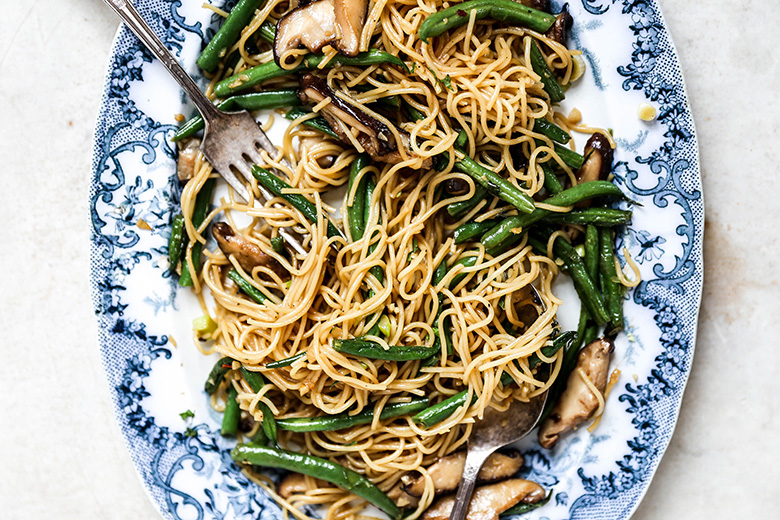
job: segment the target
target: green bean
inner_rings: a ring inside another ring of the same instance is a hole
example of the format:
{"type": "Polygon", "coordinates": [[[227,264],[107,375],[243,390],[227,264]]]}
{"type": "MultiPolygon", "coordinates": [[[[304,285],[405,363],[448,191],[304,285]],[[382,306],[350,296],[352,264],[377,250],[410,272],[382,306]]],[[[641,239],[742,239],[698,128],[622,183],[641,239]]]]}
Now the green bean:
{"type": "MultiPolygon", "coordinates": [[[[413,420],[424,427],[428,428],[448,418],[460,407],[466,405],[467,399],[467,389],[425,409],[413,416],[413,420]]],[[[477,400],[477,395],[472,393],[472,403],[477,400]]]]}
{"type": "Polygon", "coordinates": [[[614,335],[623,330],[624,325],[623,304],[623,285],[618,281],[614,258],[615,258],[612,231],[608,229],[602,229],[599,238],[599,268],[601,276],[602,289],[605,297],[609,318],[609,323],[606,333],[608,335],[614,335]]]}
{"type": "Polygon", "coordinates": [[[307,352],[302,352],[288,358],[265,364],[265,368],[269,369],[273,369],[280,368],[292,365],[297,361],[307,356],[307,352]]]}
{"type": "MultiPolygon", "coordinates": [[[[283,419],[277,421],[278,427],[283,430],[298,432],[329,431],[334,431],[358,425],[373,423],[375,415],[373,408],[350,416],[350,412],[333,415],[327,415],[318,417],[283,419]]],[[[385,405],[380,414],[380,421],[406,415],[412,415],[428,407],[429,401],[426,397],[413,397],[410,402],[389,404],[385,405]]]]}
{"type": "Polygon", "coordinates": [[[504,253],[517,245],[522,239],[524,235],[522,234],[510,234],[506,239],[495,246],[486,250],[486,253],[494,258],[504,253]]]}
{"type": "Polygon", "coordinates": [[[541,118],[534,121],[533,131],[544,135],[554,141],[563,144],[568,144],[571,139],[570,134],[555,124],[545,119],[541,118]]]}
{"type": "Polygon", "coordinates": [[[527,503],[521,502],[514,506],[500,513],[500,517],[505,517],[509,516],[522,515],[546,505],[549,501],[552,495],[552,491],[550,491],[545,498],[535,503],[527,503]]]}
{"type": "MultiPolygon", "coordinates": [[[[289,106],[298,106],[302,103],[298,97],[296,89],[278,89],[239,95],[228,98],[216,105],[223,111],[231,111],[239,109],[250,110],[248,111],[270,109],[289,106]]],[[[201,115],[197,114],[183,125],[172,137],[172,141],[176,142],[191,136],[200,131],[204,128],[205,124],[201,115]]]]}
{"type": "Polygon", "coordinates": [[[235,462],[251,464],[257,466],[283,469],[306,475],[329,482],[364,499],[386,513],[394,520],[400,520],[402,512],[390,498],[381,491],[365,477],[354,471],[328,460],[310,455],[301,454],[285,450],[252,445],[239,445],[231,451],[231,456],[235,462]]]}
{"type": "Polygon", "coordinates": [[[476,19],[491,18],[498,21],[526,27],[541,33],[547,32],[553,25],[555,21],[555,16],[540,11],[510,0],[471,0],[454,5],[431,15],[423,21],[418,31],[418,37],[427,44],[429,38],[441,35],[445,31],[459,27],[468,23],[472,16],[471,11],[477,11],[474,15],[476,19]]]}
{"type": "Polygon", "coordinates": [[[584,156],[564,146],[554,143],[553,148],[556,154],[560,157],[562,161],[575,171],[580,169],[583,164],[585,159],[584,156]]]}
{"type": "Polygon", "coordinates": [[[583,260],[589,275],[594,281],[598,279],[599,271],[598,272],[599,256],[599,231],[597,227],[589,224],[586,228],[585,239],[585,254],[583,260]]]}
{"type": "MultiPolygon", "coordinates": [[[[362,239],[365,229],[365,194],[367,181],[367,177],[363,176],[355,189],[351,205],[346,206],[347,219],[351,236],[353,242],[362,239]]],[[[352,194],[354,184],[359,175],[364,169],[370,165],[370,156],[364,153],[358,155],[351,165],[347,191],[348,194],[352,194]]]]}
{"type": "Polygon", "coordinates": [[[405,361],[425,359],[437,353],[435,349],[431,347],[419,346],[390,346],[386,349],[381,345],[371,341],[355,339],[343,340],[336,339],[333,343],[333,349],[340,353],[372,359],[394,361],[405,361]]]}
{"type": "MultiPolygon", "coordinates": [[[[578,333],[573,331],[567,331],[555,336],[551,345],[547,345],[541,348],[541,352],[545,357],[549,358],[556,354],[559,350],[564,349],[564,351],[570,347],[575,342],[578,337],[578,333]]],[[[543,360],[534,352],[528,359],[528,366],[530,370],[535,369],[543,360]]],[[[500,379],[501,383],[506,386],[514,382],[513,378],[509,372],[503,372],[500,379]]]]}
{"type": "MultiPolygon", "coordinates": [[[[603,196],[623,196],[621,190],[615,185],[607,181],[592,181],[583,183],[563,191],[543,201],[546,205],[561,206],[571,206],[581,201],[603,196]]],[[[553,213],[549,210],[537,208],[531,214],[508,217],[484,235],[481,241],[487,250],[493,248],[509,237],[515,229],[526,228],[553,213]]]]}
{"type": "Polygon", "coordinates": [[[204,70],[211,72],[216,68],[227,50],[234,45],[239,38],[244,27],[246,27],[254,16],[255,10],[259,8],[263,0],[239,0],[215,35],[202,52],[197,61],[198,66],[204,70]]]}
{"type": "MultiPolygon", "coordinates": [[[[278,433],[275,419],[269,407],[260,400],[257,405],[263,416],[262,423],[262,428],[267,439],[274,446],[277,442],[277,437],[278,433]]],[[[241,367],[241,372],[248,385],[256,393],[260,392],[265,384],[265,380],[260,373],[247,370],[245,367],[241,367]]]]}
{"type": "Polygon", "coordinates": [[[258,303],[261,304],[265,303],[268,299],[266,296],[248,281],[244,278],[241,275],[237,270],[231,269],[227,275],[239,288],[244,293],[258,303]]]}
{"type": "Polygon", "coordinates": [[[632,215],[630,211],[608,208],[591,208],[581,211],[574,211],[563,213],[552,213],[544,218],[545,222],[564,224],[593,225],[593,226],[608,227],[615,226],[627,223],[631,220],[632,215]]]}
{"type": "Polygon", "coordinates": [[[434,271],[432,278],[432,285],[436,286],[442,281],[448,270],[446,263],[446,260],[442,260],[439,264],[434,271]]]}
{"type": "MultiPolygon", "coordinates": [[[[217,180],[213,179],[206,180],[197,196],[191,219],[194,227],[197,228],[201,226],[208,212],[214,187],[217,180]]],[[[185,257],[182,267],[182,272],[179,281],[179,285],[183,287],[193,286],[192,272],[191,274],[185,257]]],[[[203,244],[197,241],[192,245],[191,256],[192,262],[196,270],[200,267],[200,260],[203,244]]]]}
{"type": "MultiPolygon", "coordinates": [[[[553,244],[553,249],[556,256],[562,259],[567,271],[573,282],[579,298],[593,320],[600,325],[609,321],[604,300],[595,283],[588,273],[582,260],[571,245],[559,236],[553,244]]],[[[541,254],[546,254],[546,244],[537,237],[531,235],[528,242],[541,254]]]]}
{"type": "Polygon", "coordinates": [[[279,254],[286,254],[286,250],[284,244],[284,240],[281,236],[271,237],[270,242],[272,247],[275,252],[279,254]]]}
{"type": "Polygon", "coordinates": [[[559,193],[563,191],[563,187],[560,181],[556,175],[552,167],[549,162],[545,162],[540,164],[544,174],[544,188],[551,194],[555,194],[559,193]]]}
{"type": "Polygon", "coordinates": [[[565,98],[564,92],[561,86],[550,69],[538,45],[535,40],[531,40],[530,59],[534,72],[540,76],[544,89],[548,94],[552,103],[558,103],[565,98]]]}
{"type": "MultiPolygon", "coordinates": [[[[371,206],[374,192],[376,188],[376,183],[372,175],[367,177],[365,194],[364,215],[364,221],[367,227],[369,223],[371,214],[371,206]]],[[[377,280],[380,284],[384,282],[384,270],[379,266],[375,265],[370,268],[369,271],[377,280]]],[[[373,253],[377,246],[376,242],[369,245],[368,254],[373,253]]],[[[377,207],[378,221],[382,218],[377,207]]]]}
{"type": "MultiPolygon", "coordinates": [[[[461,265],[465,268],[473,267],[477,262],[477,256],[468,256],[456,262],[450,269],[450,270],[454,269],[457,265],[461,265]]],[[[450,283],[450,289],[455,287],[470,273],[461,272],[454,277],[450,283]]]]}
{"type": "Polygon", "coordinates": [[[231,383],[228,387],[226,404],[222,420],[221,432],[220,432],[223,437],[235,436],[237,432],[240,418],[240,408],[237,399],[237,391],[231,383]]]}
{"type": "MultiPolygon", "coordinates": [[[[223,98],[233,93],[248,89],[265,81],[274,78],[294,74],[303,70],[316,69],[325,58],[322,54],[310,54],[305,57],[300,65],[292,69],[283,69],[273,61],[259,65],[233,75],[218,82],[214,88],[214,92],[217,97],[223,98]]],[[[404,62],[397,57],[383,51],[372,49],[353,57],[337,55],[326,64],[323,69],[331,68],[338,65],[363,67],[371,65],[389,63],[406,69],[404,62]]]]}
{"type": "Polygon", "coordinates": [[[483,166],[466,155],[460,160],[455,162],[455,168],[462,173],[466,173],[488,190],[488,192],[500,198],[513,206],[523,213],[530,213],[534,211],[535,207],[533,199],[529,196],[520,190],[509,181],[499,176],[491,170],[483,166]]]}
{"type": "MultiPolygon", "coordinates": [[[[334,138],[340,139],[323,116],[316,116],[301,123],[334,138]]],[[[297,119],[312,112],[302,108],[294,108],[284,114],[286,119],[293,120],[297,119]]]]}
{"type": "Polygon", "coordinates": [[[185,244],[184,219],[183,215],[179,212],[172,220],[171,229],[171,233],[168,244],[168,250],[169,268],[172,273],[174,271],[180,260],[185,244]]]}
{"type": "Polygon", "coordinates": [[[476,184],[474,194],[468,199],[458,202],[449,204],[446,208],[447,212],[453,217],[457,217],[467,212],[476,206],[480,202],[486,198],[488,194],[488,190],[480,184],[476,184]]]}
{"type": "Polygon", "coordinates": [[[495,226],[500,221],[496,219],[491,219],[480,222],[467,222],[457,228],[454,232],[454,240],[456,244],[467,242],[474,238],[483,234],[495,226]]]}
{"type": "Polygon", "coordinates": [[[276,34],[276,26],[270,22],[266,21],[262,23],[258,32],[259,36],[265,41],[272,44],[274,43],[276,34]]]}
{"type": "Polygon", "coordinates": [[[405,100],[402,100],[405,108],[410,118],[415,122],[423,120],[427,116],[418,110],[405,100]]]}
{"type": "MultiPolygon", "coordinates": [[[[267,170],[256,165],[252,165],[252,173],[256,180],[275,195],[285,200],[291,205],[297,209],[312,223],[317,224],[318,220],[318,214],[316,206],[305,197],[299,194],[286,194],[282,191],[293,188],[284,181],[267,170]]],[[[327,224],[327,236],[330,237],[338,236],[344,238],[344,234],[325,216],[327,224]]]]}
{"type": "Polygon", "coordinates": [[[226,357],[222,357],[216,362],[211,370],[204,386],[205,391],[210,395],[215,393],[226,375],[232,368],[233,359],[226,357]]]}

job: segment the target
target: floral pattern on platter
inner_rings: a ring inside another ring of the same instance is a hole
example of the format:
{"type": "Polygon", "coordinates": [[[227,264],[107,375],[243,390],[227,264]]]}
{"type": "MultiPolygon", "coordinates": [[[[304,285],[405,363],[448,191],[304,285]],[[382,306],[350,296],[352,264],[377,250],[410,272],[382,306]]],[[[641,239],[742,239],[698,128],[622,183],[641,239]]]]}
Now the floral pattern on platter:
{"type": "MultiPolygon", "coordinates": [[[[543,519],[628,519],[644,493],[671,436],[692,359],[702,279],[702,245],[703,209],[695,132],[676,55],[657,4],[653,1],[584,0],[571,8],[577,21],[572,39],[583,48],[593,73],[593,88],[628,107],[642,100],[658,106],[658,122],[615,135],[619,145],[614,179],[632,198],[644,204],[619,240],[618,249],[627,248],[641,268],[644,279],[628,301],[624,364],[635,371],[635,381],[615,388],[604,423],[593,436],[573,435],[552,452],[541,451],[532,441],[524,444],[526,459],[523,475],[553,490],[554,500],[528,517],[543,519]],[[626,41],[626,55],[608,67],[600,59],[599,43],[610,33],[626,41]]],[[[189,386],[181,374],[184,344],[174,349],[168,327],[182,309],[182,297],[168,271],[166,246],[170,220],[180,197],[174,169],[175,151],[170,142],[175,109],[187,110],[176,87],[153,62],[150,55],[126,29],[121,29],[115,42],[96,129],[90,204],[92,227],[92,285],[103,359],[119,423],[133,460],[148,493],[165,518],[245,518],[280,519],[281,511],[262,489],[247,479],[229,457],[230,442],[218,435],[218,421],[211,417],[198,381],[189,386]],[[185,421],[179,415],[184,409],[198,407],[195,418],[185,421]],[[180,399],[165,392],[180,383],[184,390],[180,399]],[[139,219],[148,225],[139,230],[139,219]]],[[[191,73],[203,40],[211,37],[217,18],[194,3],[177,0],[136,0],[137,7],[191,73]]]]}

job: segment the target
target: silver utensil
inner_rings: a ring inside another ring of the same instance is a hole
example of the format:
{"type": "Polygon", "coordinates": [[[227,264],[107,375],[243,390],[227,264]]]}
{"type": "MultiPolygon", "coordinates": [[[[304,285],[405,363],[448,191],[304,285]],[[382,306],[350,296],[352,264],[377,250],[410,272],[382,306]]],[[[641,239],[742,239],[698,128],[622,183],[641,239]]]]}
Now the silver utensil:
{"type": "MultiPolygon", "coordinates": [[[[548,392],[544,392],[527,402],[514,401],[506,411],[499,411],[489,408],[485,411],[483,418],[474,424],[467,446],[467,452],[463,474],[458,487],[454,504],[449,520],[461,520],[465,518],[480,470],[489,456],[499,449],[522,439],[535,428],[545,407],[548,392]]],[[[544,303],[534,286],[529,285],[532,300],[536,306],[544,310],[544,303]]]]}
{"type": "MultiPolygon", "coordinates": [[[[280,153],[250,114],[246,110],[230,113],[221,111],[207,98],[141,16],[129,0],[104,0],[164,66],[190,98],[202,116],[205,123],[204,136],[201,145],[201,150],[208,161],[242,199],[248,202],[251,200],[249,190],[234,172],[238,171],[248,182],[252,181],[251,164],[263,164],[260,149],[264,150],[273,158],[278,159],[280,153]]],[[[280,229],[279,233],[289,245],[302,255],[308,254],[297,239],[286,229],[280,229]]],[[[261,186],[259,191],[268,200],[274,196],[261,186]]]]}

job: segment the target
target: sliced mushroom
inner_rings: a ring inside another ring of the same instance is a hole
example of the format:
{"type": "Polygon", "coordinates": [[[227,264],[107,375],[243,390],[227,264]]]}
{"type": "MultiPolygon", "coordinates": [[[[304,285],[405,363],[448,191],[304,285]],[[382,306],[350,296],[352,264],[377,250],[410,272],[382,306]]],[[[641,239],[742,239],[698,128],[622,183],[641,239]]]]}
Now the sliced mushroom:
{"type": "MultiPolygon", "coordinates": [[[[428,468],[427,470],[433,482],[436,494],[440,494],[453,491],[457,488],[462,476],[465,465],[466,451],[460,451],[442,458],[428,468]]],[[[495,453],[488,458],[478,475],[478,482],[489,482],[508,478],[516,474],[523,465],[523,457],[519,452],[512,450],[502,453],[495,453]]],[[[425,478],[421,476],[415,479],[406,474],[402,479],[405,491],[413,496],[421,497],[425,487],[425,478]]]]}
{"type": "MultiPolygon", "coordinates": [[[[374,160],[394,164],[401,162],[403,158],[398,149],[398,144],[395,136],[388,126],[363,110],[357,102],[348,102],[343,94],[338,94],[331,89],[323,79],[312,74],[305,74],[300,79],[301,90],[298,95],[304,103],[315,105],[329,98],[329,103],[322,108],[321,112],[340,139],[347,143],[352,142],[346,132],[354,130],[353,137],[366,151],[374,160]]],[[[409,149],[410,137],[408,133],[400,129],[396,129],[401,138],[402,144],[407,150],[407,156],[415,156],[409,149]]],[[[424,169],[430,168],[431,160],[427,158],[420,167],[424,169]]]]}
{"type": "Polygon", "coordinates": [[[280,481],[277,487],[277,491],[280,496],[285,499],[289,499],[292,495],[305,493],[308,489],[305,482],[305,476],[299,473],[289,473],[280,481]]]}
{"type": "Polygon", "coordinates": [[[185,182],[191,179],[195,176],[195,166],[201,143],[199,139],[193,138],[179,142],[179,154],[177,162],[177,174],[180,181],[185,182]]]}
{"type": "MultiPolygon", "coordinates": [[[[497,520],[500,513],[521,502],[531,504],[538,502],[545,498],[545,490],[535,482],[522,479],[511,479],[497,483],[477,488],[471,500],[466,516],[466,520],[497,520]]],[[[448,520],[455,502],[455,497],[451,495],[438,499],[423,515],[423,520],[448,520]]]]}
{"type": "Polygon", "coordinates": [[[562,44],[566,43],[568,33],[573,23],[573,19],[568,10],[568,4],[565,4],[561,13],[556,16],[556,20],[552,27],[547,31],[546,36],[562,44]]]}
{"type": "Polygon", "coordinates": [[[463,195],[469,192],[470,188],[468,183],[466,180],[459,178],[452,178],[445,181],[444,185],[444,189],[447,194],[456,196],[463,195]]]}
{"type": "Polygon", "coordinates": [[[614,156],[614,151],[607,137],[601,133],[598,132],[591,135],[586,144],[584,152],[586,160],[577,173],[577,178],[579,183],[597,180],[606,180],[612,168],[612,164],[614,156]]]}
{"type": "Polygon", "coordinates": [[[360,39],[368,8],[368,0],[335,0],[335,18],[339,31],[339,38],[335,46],[341,53],[350,56],[354,56],[358,54],[359,50],[360,39]]]}
{"type": "Polygon", "coordinates": [[[300,6],[290,11],[281,18],[277,24],[277,29],[273,47],[275,61],[281,66],[283,56],[291,50],[304,46],[313,52],[318,52],[326,45],[334,41],[338,36],[334,0],[319,0],[300,6]]]}
{"type": "Polygon", "coordinates": [[[336,156],[331,153],[331,150],[326,149],[324,152],[320,145],[327,144],[327,139],[320,137],[301,137],[299,140],[299,150],[301,157],[307,156],[316,163],[321,168],[326,169],[332,166],[336,160],[336,156]]]}
{"type": "Polygon", "coordinates": [[[403,486],[400,482],[387,492],[387,496],[399,507],[403,509],[407,509],[416,508],[419,503],[419,497],[408,494],[403,488],[403,486]]]}
{"type": "Polygon", "coordinates": [[[212,233],[224,255],[233,255],[244,270],[251,272],[255,267],[260,266],[266,267],[272,270],[281,277],[288,278],[289,274],[284,268],[276,259],[262,251],[260,247],[250,241],[243,236],[236,233],[227,223],[219,222],[212,225],[212,233]]]}
{"type": "Polygon", "coordinates": [[[549,449],[555,445],[562,434],[574,428],[591,417],[598,407],[599,400],[583,379],[580,370],[591,381],[598,391],[603,394],[607,383],[611,353],[614,349],[614,344],[612,340],[605,338],[600,338],[589,344],[580,352],[575,368],[568,377],[566,388],[555,405],[551,414],[542,424],[539,430],[538,437],[541,446],[549,449]]]}

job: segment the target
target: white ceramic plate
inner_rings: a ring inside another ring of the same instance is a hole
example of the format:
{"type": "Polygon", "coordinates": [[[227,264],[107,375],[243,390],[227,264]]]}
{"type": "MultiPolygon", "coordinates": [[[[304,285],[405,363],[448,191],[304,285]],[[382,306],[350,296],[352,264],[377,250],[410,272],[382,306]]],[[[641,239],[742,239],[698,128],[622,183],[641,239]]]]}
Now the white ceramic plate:
{"type": "MultiPolygon", "coordinates": [[[[577,105],[590,125],[613,128],[617,142],[615,177],[620,188],[643,206],[635,208],[633,221],[620,240],[641,266],[643,281],[624,306],[628,329],[618,339],[613,365],[623,372],[619,383],[609,398],[604,419],[592,436],[583,430],[567,437],[550,453],[529,442],[524,445],[527,462],[521,473],[553,491],[553,499],[529,518],[627,519],[646,490],[673,431],[692,360],[702,283],[703,206],[695,131],[675,50],[656,1],[583,0],[570,6],[575,20],[571,44],[584,50],[589,69],[583,81],[568,93],[566,109],[577,105]],[[647,124],[636,116],[641,102],[653,104],[660,117],[647,124]]],[[[92,219],[92,286],[102,354],[118,421],[139,475],[150,497],[166,519],[280,519],[280,509],[231,462],[228,452],[232,443],[218,436],[219,418],[211,410],[201,386],[213,360],[198,354],[190,339],[191,319],[201,313],[186,290],[181,292],[167,272],[166,250],[170,219],[177,208],[174,149],[168,140],[176,127],[175,113],[192,113],[175,83],[124,27],[115,40],[95,135],[90,207],[92,219]],[[196,416],[186,422],[178,414],[190,409],[196,416]],[[147,231],[136,226],[140,218],[152,228],[147,231]]],[[[190,72],[197,75],[195,63],[204,35],[210,38],[216,20],[197,0],[135,0],[139,9],[190,72]]]]}

